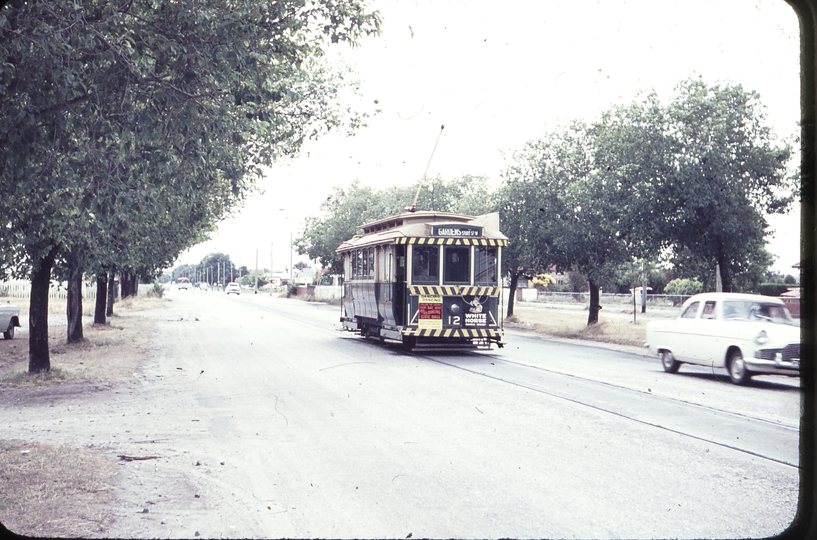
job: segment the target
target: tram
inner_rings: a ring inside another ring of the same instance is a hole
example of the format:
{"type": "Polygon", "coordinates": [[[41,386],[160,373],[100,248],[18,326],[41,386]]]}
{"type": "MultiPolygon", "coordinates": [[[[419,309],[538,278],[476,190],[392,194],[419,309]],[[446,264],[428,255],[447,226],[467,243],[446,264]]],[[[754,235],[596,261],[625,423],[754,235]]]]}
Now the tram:
{"type": "Polygon", "coordinates": [[[508,239],[499,230],[499,214],[494,213],[477,216],[417,210],[362,225],[363,233],[344,242],[335,250],[342,255],[344,272],[341,322],[344,329],[378,341],[400,342],[409,350],[488,349],[494,344],[502,348],[503,316],[500,276],[502,248],[508,245],[508,239]]]}

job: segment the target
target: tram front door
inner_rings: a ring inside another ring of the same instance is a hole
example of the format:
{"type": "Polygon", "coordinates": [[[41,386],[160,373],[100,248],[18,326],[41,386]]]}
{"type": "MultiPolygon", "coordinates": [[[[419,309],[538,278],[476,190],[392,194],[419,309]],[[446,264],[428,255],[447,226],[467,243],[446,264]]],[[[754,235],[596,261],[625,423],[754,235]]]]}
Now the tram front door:
{"type": "Polygon", "coordinates": [[[394,313],[396,325],[401,326],[405,325],[406,311],[406,297],[407,293],[406,288],[406,245],[396,245],[396,261],[394,291],[394,313]]]}

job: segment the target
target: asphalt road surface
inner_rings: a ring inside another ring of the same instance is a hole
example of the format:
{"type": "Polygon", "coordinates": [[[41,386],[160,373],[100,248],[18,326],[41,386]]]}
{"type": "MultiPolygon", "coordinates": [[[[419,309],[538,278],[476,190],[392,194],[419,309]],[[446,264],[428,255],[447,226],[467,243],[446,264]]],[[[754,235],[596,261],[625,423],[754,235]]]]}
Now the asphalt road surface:
{"type": "Polygon", "coordinates": [[[121,537],[331,537],[349,538],[498,537],[767,537],[783,531],[794,519],[798,496],[799,380],[760,376],[748,388],[731,385],[725,373],[683,365],[677,375],[664,374],[659,361],[631,348],[592,346],[509,332],[506,347],[488,352],[407,354],[397,347],[371,343],[338,330],[339,307],[244,293],[239,297],[213,292],[172,290],[170,307],[142,315],[159,319],[147,363],[132,383],[85,407],[59,402],[48,419],[39,411],[18,413],[32,428],[77,445],[93,443],[116,454],[153,458],[124,464],[122,485],[117,488],[117,525],[106,534],[121,537]]]}

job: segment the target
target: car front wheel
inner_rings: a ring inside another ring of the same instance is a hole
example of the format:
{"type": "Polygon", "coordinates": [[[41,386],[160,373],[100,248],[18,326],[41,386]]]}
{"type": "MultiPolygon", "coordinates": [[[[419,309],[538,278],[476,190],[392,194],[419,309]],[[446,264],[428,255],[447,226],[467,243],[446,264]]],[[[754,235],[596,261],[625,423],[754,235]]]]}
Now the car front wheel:
{"type": "Polygon", "coordinates": [[[736,351],[731,354],[729,360],[728,371],[732,382],[737,385],[742,385],[747,383],[751,376],[751,374],[747,368],[746,364],[740,351],[736,351]]]}
{"type": "Polygon", "coordinates": [[[10,322],[9,325],[8,329],[4,332],[3,333],[4,338],[8,340],[9,340],[13,339],[15,331],[14,323],[10,322]]]}
{"type": "Polygon", "coordinates": [[[673,354],[669,351],[662,351],[662,365],[664,369],[667,373],[676,373],[680,366],[680,362],[674,359],[673,354]]]}

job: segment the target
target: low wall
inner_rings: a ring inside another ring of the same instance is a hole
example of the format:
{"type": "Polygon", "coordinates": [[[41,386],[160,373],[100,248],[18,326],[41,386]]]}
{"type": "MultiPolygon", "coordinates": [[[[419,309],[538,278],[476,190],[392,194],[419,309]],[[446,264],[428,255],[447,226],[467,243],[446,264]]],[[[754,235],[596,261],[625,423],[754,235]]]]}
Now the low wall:
{"type": "Polygon", "coordinates": [[[314,286],[314,295],[316,300],[326,302],[336,300],[340,300],[342,296],[342,290],[341,286],[314,286]]]}

